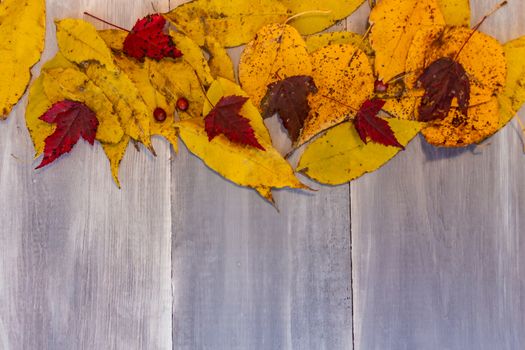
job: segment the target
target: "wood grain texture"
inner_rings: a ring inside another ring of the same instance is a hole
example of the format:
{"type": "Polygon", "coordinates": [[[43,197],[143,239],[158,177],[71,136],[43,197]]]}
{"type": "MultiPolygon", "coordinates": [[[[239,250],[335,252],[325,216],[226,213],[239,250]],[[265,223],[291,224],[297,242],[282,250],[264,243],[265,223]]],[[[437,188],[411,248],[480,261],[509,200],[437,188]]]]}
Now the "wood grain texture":
{"type": "MultiPolygon", "coordinates": [[[[34,171],[33,150],[24,122],[25,98],[7,121],[0,123],[0,197],[2,201],[0,215],[0,349],[172,349],[171,334],[170,189],[169,149],[164,142],[155,144],[159,157],[156,161],[144,151],[140,154],[131,150],[124,161],[121,176],[124,190],[119,191],[112,182],[108,163],[99,144],[92,149],[86,142],[79,142],[71,154],[41,171],[34,171]]],[[[132,25],[133,19],[149,10],[150,3],[111,1],[63,1],[48,0],[48,32],[44,61],[56,52],[53,18],[69,16],[82,18],[82,11],[89,11],[125,26],[132,25]]]]}
{"type": "MultiPolygon", "coordinates": [[[[369,350],[440,349],[462,350],[523,349],[525,342],[525,244],[524,238],[525,192],[522,176],[525,170],[525,158],[522,152],[519,131],[514,122],[490,141],[490,146],[467,150],[442,150],[433,148],[418,138],[407,150],[378,172],[368,175],[352,184],[352,226],[353,242],[355,333],[356,348],[369,350]]],[[[523,22],[525,7],[523,2],[511,1],[508,6],[489,19],[481,29],[505,41],[525,34],[523,22]]],[[[474,20],[479,19],[495,5],[496,1],[472,1],[474,20]]]]}

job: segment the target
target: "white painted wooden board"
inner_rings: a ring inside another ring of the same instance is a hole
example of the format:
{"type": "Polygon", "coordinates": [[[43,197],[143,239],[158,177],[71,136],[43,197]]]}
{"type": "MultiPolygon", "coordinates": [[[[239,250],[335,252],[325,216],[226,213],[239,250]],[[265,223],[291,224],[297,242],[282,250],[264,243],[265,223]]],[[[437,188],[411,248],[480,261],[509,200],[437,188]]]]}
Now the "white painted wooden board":
{"type": "MultiPolygon", "coordinates": [[[[25,98],[6,122],[0,123],[0,350],[66,349],[171,349],[171,255],[170,238],[171,226],[169,149],[164,142],[156,142],[157,160],[143,152],[139,154],[131,150],[125,159],[122,171],[123,190],[118,190],[112,182],[108,163],[99,144],[92,149],[86,142],[79,142],[72,153],[42,171],[34,171],[33,148],[24,121],[25,98]]],[[[151,9],[148,1],[68,1],[48,0],[48,28],[45,59],[49,59],[56,51],[53,19],[61,17],[82,17],[82,11],[89,11],[125,26],[131,26],[135,19],[151,9]]]]}
{"type": "MultiPolygon", "coordinates": [[[[391,349],[516,350],[525,348],[525,187],[523,179],[525,160],[518,128],[515,121],[490,141],[490,146],[471,151],[440,150],[430,147],[420,137],[403,153],[382,169],[355,182],[351,185],[353,254],[355,342],[356,349],[377,350],[391,349]]],[[[505,41],[525,34],[525,2],[511,0],[507,7],[491,17],[481,29],[505,41]]],[[[496,4],[495,0],[471,1],[476,22],[496,4]]]]}

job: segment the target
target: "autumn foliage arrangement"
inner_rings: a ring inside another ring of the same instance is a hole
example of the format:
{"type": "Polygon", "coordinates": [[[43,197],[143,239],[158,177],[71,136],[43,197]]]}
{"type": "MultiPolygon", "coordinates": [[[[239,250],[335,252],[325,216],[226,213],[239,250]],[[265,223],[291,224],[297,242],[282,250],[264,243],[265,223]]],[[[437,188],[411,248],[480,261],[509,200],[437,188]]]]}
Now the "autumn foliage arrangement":
{"type": "MultiPolygon", "coordinates": [[[[430,144],[441,147],[463,147],[481,142],[498,131],[514,117],[525,100],[525,36],[504,45],[479,30],[491,13],[471,29],[469,0],[385,0],[370,2],[369,28],[363,35],[349,32],[318,33],[354,12],[365,1],[354,0],[322,2],[309,0],[194,0],[164,14],[152,14],[138,20],[131,31],[113,24],[114,29],[98,31],[92,23],[78,19],[56,20],[58,54],[44,65],[29,89],[26,122],[38,156],[44,155],[38,168],[46,166],[71,150],[81,137],[93,145],[98,140],[107,155],[115,182],[119,185],[118,169],[129,144],[142,145],[154,154],[151,136],[162,135],[177,149],[179,139],[209,167],[236,184],[252,188],[269,201],[273,201],[272,190],[278,188],[309,189],[296,176],[300,173],[320,183],[334,185],[346,183],[379,168],[401,151],[420,132],[430,144]],[[292,146],[287,155],[298,154],[300,159],[295,167],[274,146],[264,120],[277,115],[288,135],[292,146]],[[236,71],[226,49],[246,44],[236,71]]],[[[25,45],[28,55],[16,57],[18,50],[12,49],[13,58],[27,73],[42,51],[44,7],[43,0],[31,0],[24,14],[36,31],[25,45]]],[[[29,74],[17,79],[17,90],[0,92],[3,114],[7,115],[29,82],[29,74]]],[[[9,11],[6,4],[15,0],[7,0],[0,5],[0,11],[9,11]]],[[[504,6],[504,2],[496,6],[494,12],[504,6]]],[[[0,27],[11,25],[2,21],[0,27]]]]}

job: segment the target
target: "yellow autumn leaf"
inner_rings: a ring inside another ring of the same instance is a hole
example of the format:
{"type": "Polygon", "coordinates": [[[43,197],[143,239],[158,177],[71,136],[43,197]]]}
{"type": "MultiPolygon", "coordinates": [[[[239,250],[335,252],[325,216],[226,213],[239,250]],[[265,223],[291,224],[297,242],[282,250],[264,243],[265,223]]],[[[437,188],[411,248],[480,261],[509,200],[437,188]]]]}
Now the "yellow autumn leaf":
{"type": "Polygon", "coordinates": [[[341,44],[350,44],[360,49],[365,52],[369,56],[373,56],[374,52],[368,40],[365,40],[362,35],[356,33],[344,31],[342,32],[332,32],[317,34],[306,37],[305,42],[306,40],[307,49],[309,53],[313,53],[313,52],[330,45],[341,44]]]}
{"type": "Polygon", "coordinates": [[[330,127],[341,122],[346,118],[355,114],[361,106],[374,92],[374,75],[366,54],[351,44],[340,44],[327,46],[314,52],[311,56],[311,60],[313,68],[311,74],[318,89],[317,93],[309,95],[308,102],[311,109],[295,146],[302,145],[316,135],[330,127]]]}
{"type": "Polygon", "coordinates": [[[437,0],[440,9],[443,15],[446,24],[452,26],[470,26],[470,0],[437,0]]]}
{"type": "Polygon", "coordinates": [[[182,59],[192,66],[203,85],[207,87],[215,80],[211,73],[209,64],[208,63],[201,48],[190,38],[180,33],[174,31],[170,31],[170,35],[171,35],[176,45],[181,51],[183,54],[182,59]]]}
{"type": "MultiPolygon", "coordinates": [[[[198,156],[212,169],[231,181],[239,185],[258,189],[260,193],[266,191],[270,188],[306,188],[296,177],[291,167],[281,155],[272,146],[261,116],[256,107],[248,100],[240,112],[242,116],[250,120],[251,125],[259,142],[266,150],[264,151],[251,147],[231,142],[223,135],[219,135],[209,142],[202,118],[196,118],[177,123],[179,128],[180,136],[190,151],[198,156]]],[[[208,96],[211,103],[217,103],[221,97],[233,95],[247,96],[236,84],[220,77],[209,89],[208,96]]],[[[212,109],[211,105],[207,102],[202,113],[206,115],[212,109]]]]}
{"type": "Polygon", "coordinates": [[[463,67],[467,73],[470,83],[470,106],[490,101],[493,96],[501,92],[506,80],[506,61],[503,46],[495,39],[483,33],[477,31],[472,36],[472,30],[466,27],[453,27],[433,26],[421,30],[415,35],[406,60],[406,71],[410,73],[406,76],[405,81],[407,88],[412,89],[416,87],[417,81],[427,67],[440,58],[449,57],[456,59],[463,67]],[[467,43],[461,51],[461,49],[466,41],[467,43]]]}
{"type": "Polygon", "coordinates": [[[118,70],[113,61],[110,49],[106,45],[102,38],[99,35],[95,27],[91,24],[85,21],[77,19],[64,19],[56,22],[56,35],[59,48],[62,54],[70,61],[79,64],[88,61],[97,61],[109,71],[114,72],[118,70]]]}
{"type": "Polygon", "coordinates": [[[224,47],[214,38],[207,36],[205,42],[205,48],[210,56],[208,63],[212,75],[216,80],[219,76],[225,78],[234,82],[236,81],[234,65],[228,53],[224,47]]]}
{"type": "Polygon", "coordinates": [[[316,0],[278,0],[285,6],[291,10],[292,14],[304,14],[297,17],[290,22],[301,34],[306,35],[316,33],[324,30],[332,26],[338,21],[347,17],[363,4],[364,0],[326,0],[322,1],[316,0]],[[329,13],[306,13],[310,11],[325,11],[329,13]]]}
{"type": "Polygon", "coordinates": [[[442,120],[438,120],[428,123],[426,127],[422,130],[422,134],[429,143],[436,146],[453,147],[464,147],[473,144],[478,144],[499,130],[501,125],[499,113],[498,98],[494,97],[488,102],[470,107],[466,117],[456,108],[452,108],[446,118],[442,120]]]}
{"type": "Polygon", "coordinates": [[[395,77],[405,72],[405,63],[409,48],[416,32],[424,26],[435,25],[444,25],[445,22],[436,0],[382,0],[372,9],[369,20],[372,27],[369,38],[372,48],[376,51],[375,66],[375,71],[381,81],[388,82],[395,77]]]}
{"type": "Polygon", "coordinates": [[[118,117],[114,112],[112,103],[108,99],[102,90],[97,86],[82,72],[75,67],[71,68],[58,68],[48,69],[42,72],[43,86],[45,93],[49,100],[53,103],[66,99],[81,102],[85,104],[96,113],[99,124],[96,139],[102,142],[115,143],[120,141],[124,134],[118,117]]]}
{"type": "Polygon", "coordinates": [[[229,47],[239,46],[246,43],[252,39],[257,31],[264,26],[271,23],[282,22],[289,16],[288,9],[276,0],[195,0],[179,6],[170,12],[164,15],[176,28],[194,40],[200,46],[204,46],[206,36],[211,36],[217,38],[222,46],[229,47]]]}
{"type": "Polygon", "coordinates": [[[103,149],[109,161],[111,171],[113,179],[119,188],[121,188],[121,184],[119,178],[119,170],[121,162],[126,152],[129,143],[131,139],[128,135],[124,135],[120,142],[113,144],[102,143],[103,149]]]}
{"type": "Polygon", "coordinates": [[[0,51],[0,119],[6,119],[13,107],[23,95],[31,78],[30,68],[39,61],[44,47],[45,27],[45,0],[29,0],[25,1],[11,0],[2,0],[0,4],[0,36],[2,40],[0,51]]]}
{"type": "Polygon", "coordinates": [[[498,99],[500,108],[500,123],[502,127],[508,123],[517,113],[525,102],[525,36],[524,36],[507,43],[504,47],[507,63],[507,67],[508,71],[506,83],[503,92],[498,95],[498,99]]]}
{"type": "MultiPolygon", "coordinates": [[[[55,131],[56,125],[41,120],[40,118],[53,104],[46,95],[43,84],[44,76],[40,75],[33,83],[29,90],[28,103],[26,108],[25,117],[27,127],[35,149],[35,158],[39,157],[43,152],[45,145],[45,139],[55,131]]],[[[76,68],[73,64],[65,59],[62,54],[58,53],[55,57],[42,66],[41,71],[44,71],[56,68],[76,68]]]]}
{"type": "Polygon", "coordinates": [[[300,34],[293,27],[283,24],[274,24],[263,27],[257,34],[256,38],[247,45],[241,56],[239,67],[239,79],[243,88],[248,94],[257,108],[260,108],[261,99],[266,95],[268,85],[274,82],[282,80],[288,77],[299,75],[306,75],[310,76],[312,73],[312,66],[309,55],[306,48],[306,44],[300,34]]]}
{"type": "MultiPolygon", "coordinates": [[[[314,141],[307,147],[300,160],[297,170],[311,178],[323,184],[338,185],[351,181],[367,173],[374,171],[392,159],[401,149],[396,147],[386,146],[371,142],[364,144],[361,140],[352,122],[345,122],[329,130],[325,134],[314,141]]],[[[421,131],[422,124],[418,122],[401,120],[390,118],[388,122],[400,143],[405,146],[421,131]]]]}

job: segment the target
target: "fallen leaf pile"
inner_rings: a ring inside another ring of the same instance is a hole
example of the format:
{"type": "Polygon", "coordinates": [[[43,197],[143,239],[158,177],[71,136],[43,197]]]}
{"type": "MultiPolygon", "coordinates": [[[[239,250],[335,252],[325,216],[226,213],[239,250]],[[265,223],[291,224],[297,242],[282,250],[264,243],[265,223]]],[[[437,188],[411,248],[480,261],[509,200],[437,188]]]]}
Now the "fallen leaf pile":
{"type": "MultiPolygon", "coordinates": [[[[479,143],[495,133],[514,117],[525,101],[525,36],[503,45],[479,30],[482,22],[470,29],[469,0],[383,0],[375,2],[369,17],[369,30],[363,34],[344,32],[319,33],[348,16],[363,4],[363,0],[298,1],[294,0],[193,0],[165,14],[152,14],[138,20],[132,29],[98,30],[85,20],[67,19],[56,21],[58,54],[43,65],[39,76],[30,87],[26,121],[38,157],[43,154],[39,168],[48,165],[72,149],[81,138],[93,145],[96,139],[107,155],[115,182],[119,185],[118,168],[130,143],[156,154],[150,139],[155,135],[165,137],[177,151],[178,138],[209,167],[237,185],[250,187],[273,203],[272,189],[279,188],[309,189],[295,176],[299,173],[324,184],[343,184],[379,168],[401,151],[420,132],[430,144],[443,147],[462,147],[479,143]],[[286,131],[292,145],[288,152],[300,155],[296,170],[275,147],[263,120],[276,116],[286,131]],[[236,71],[226,48],[246,44],[236,71]]],[[[4,84],[0,88],[4,117],[19,99],[29,80],[29,69],[37,60],[42,50],[44,15],[43,1],[29,0],[25,9],[11,9],[17,2],[7,0],[0,5],[0,30],[16,39],[4,45],[4,84]],[[15,35],[15,25],[8,14],[18,10],[26,29],[15,35]]]]}

